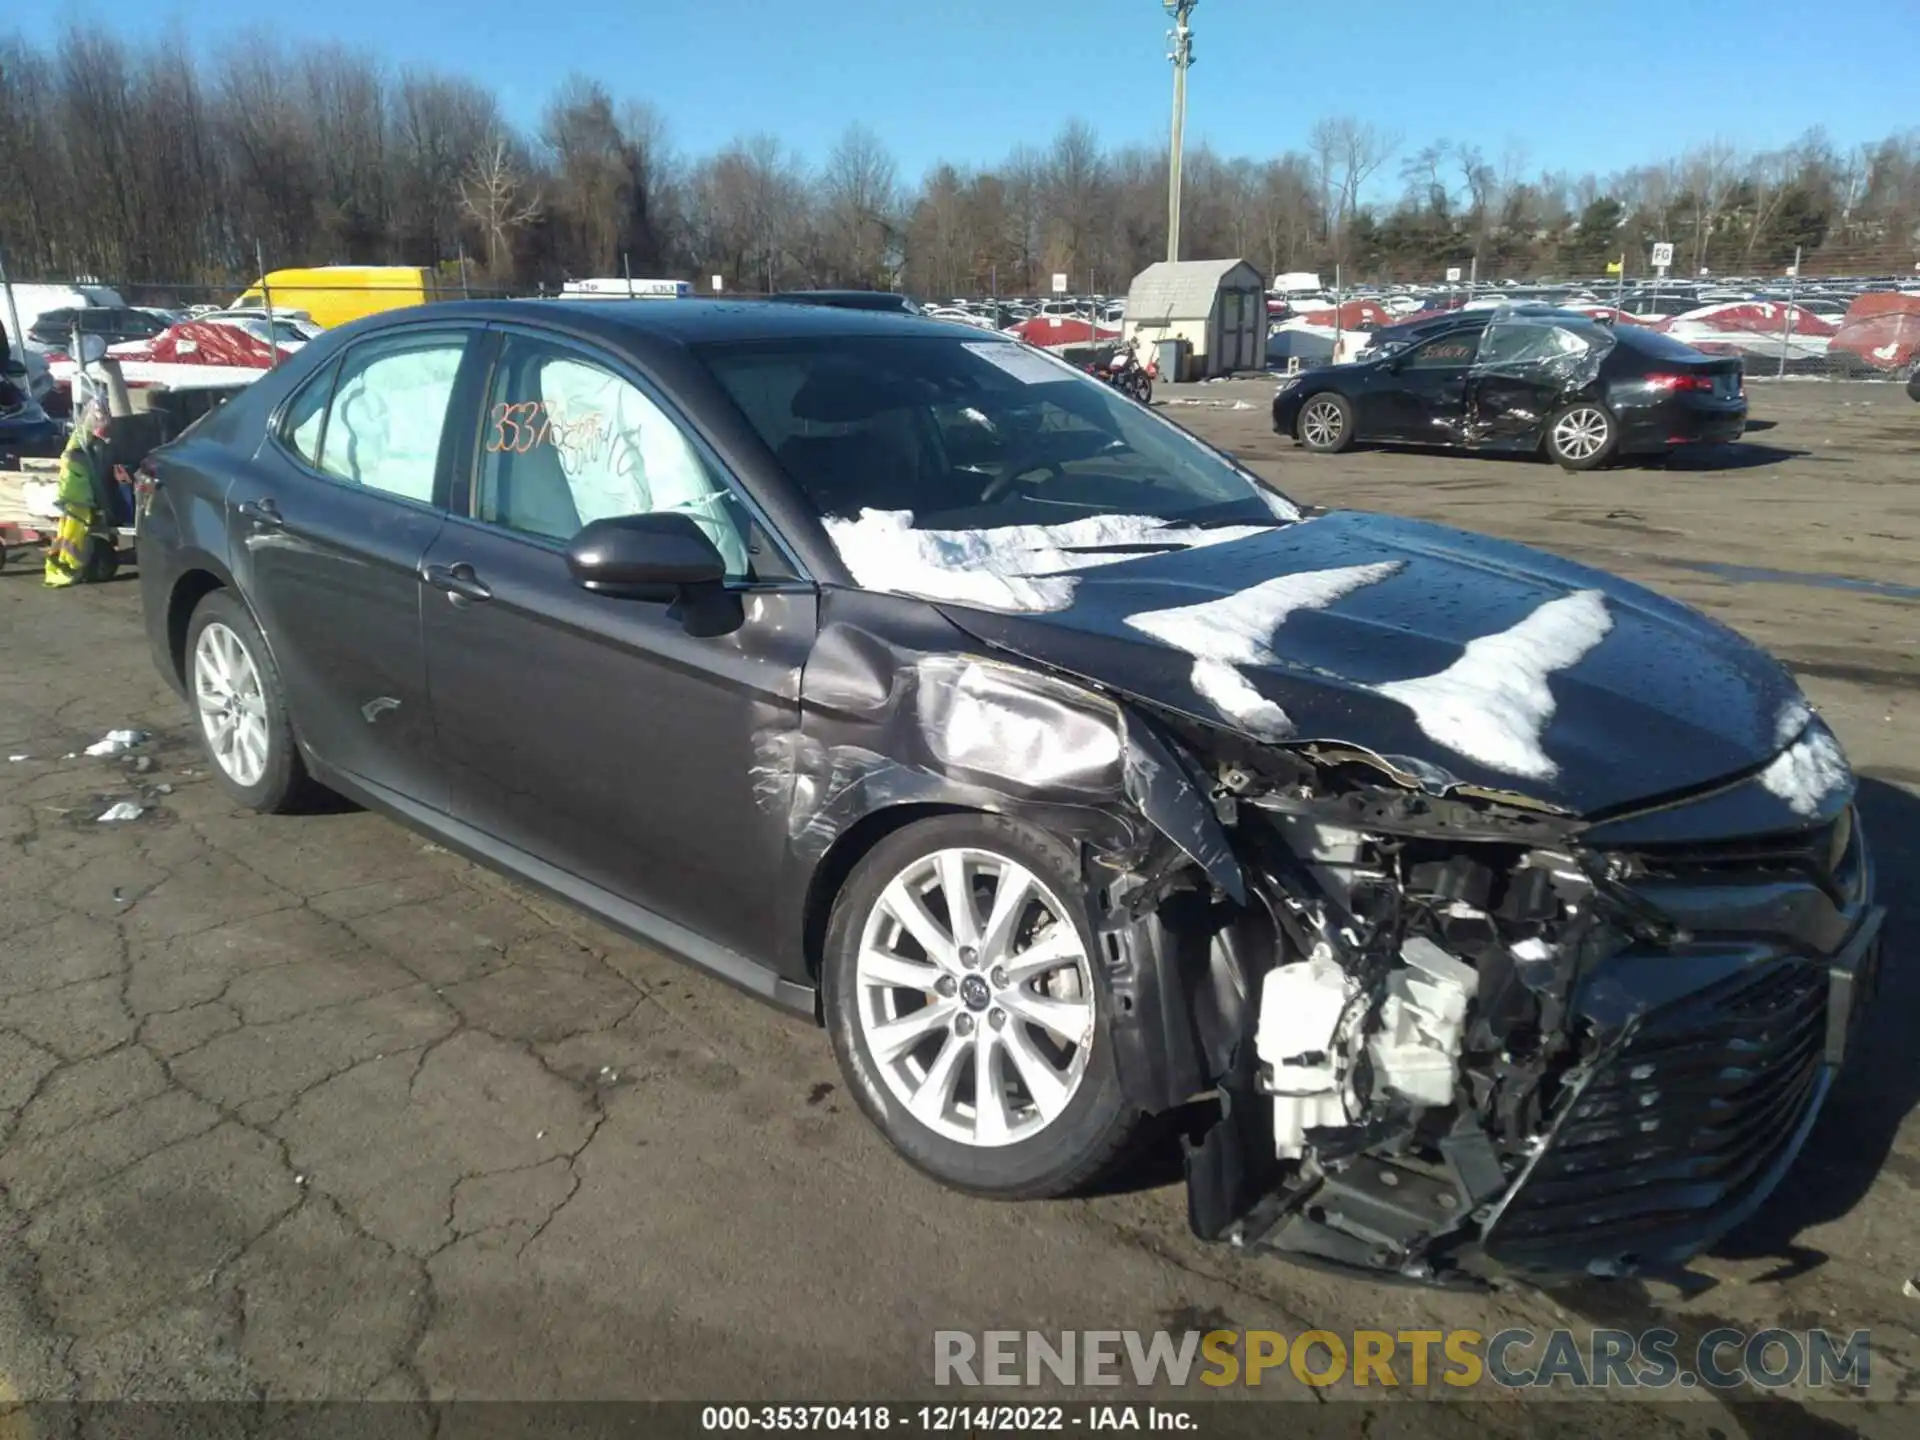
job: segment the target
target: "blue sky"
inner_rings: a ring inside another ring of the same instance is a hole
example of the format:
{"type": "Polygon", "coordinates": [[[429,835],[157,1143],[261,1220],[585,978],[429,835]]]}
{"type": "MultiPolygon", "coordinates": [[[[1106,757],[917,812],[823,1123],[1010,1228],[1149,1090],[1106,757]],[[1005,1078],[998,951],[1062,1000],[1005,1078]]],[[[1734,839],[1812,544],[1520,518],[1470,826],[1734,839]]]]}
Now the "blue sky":
{"type": "MultiPolygon", "coordinates": [[[[1165,141],[1170,85],[1163,12],[1155,0],[1039,0],[989,7],[974,0],[703,0],[674,11],[654,0],[600,5],[560,0],[334,0],[294,7],[281,0],[91,0],[89,22],[135,39],[176,26],[199,45],[259,27],[293,41],[343,39],[397,66],[422,62],[490,84],[514,121],[531,125],[555,84],[576,69],[660,106],[682,151],[704,153],[741,134],[767,130],[818,161],[850,120],[866,121],[887,141],[909,180],[937,159],[991,163],[1019,143],[1043,144],[1072,116],[1091,120],[1104,142],[1165,141]]],[[[1353,0],[1345,5],[1284,0],[1198,0],[1188,134],[1226,154],[1266,155],[1301,146],[1315,118],[1345,112],[1405,135],[1403,153],[1440,136],[1478,143],[1494,158],[1512,141],[1524,144],[1531,167],[1608,172],[1721,136],[1744,150],[1779,146],[1819,123],[1843,146],[1920,122],[1913,86],[1898,82],[1902,60],[1920,53],[1920,0],[1605,0],[1353,0]]],[[[4,23],[45,41],[70,8],[47,3],[4,23]]],[[[1385,189],[1398,190],[1397,162],[1381,172],[1385,189]]]]}

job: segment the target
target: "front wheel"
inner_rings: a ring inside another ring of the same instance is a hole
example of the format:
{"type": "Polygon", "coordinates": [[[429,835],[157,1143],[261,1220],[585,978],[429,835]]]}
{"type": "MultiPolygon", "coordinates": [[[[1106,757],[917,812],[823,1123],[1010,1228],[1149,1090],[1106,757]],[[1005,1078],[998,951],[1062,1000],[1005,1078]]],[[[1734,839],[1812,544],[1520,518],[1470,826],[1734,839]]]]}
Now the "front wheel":
{"type": "Polygon", "coordinates": [[[1141,371],[1132,378],[1132,392],[1133,398],[1143,405],[1151,403],[1152,387],[1152,379],[1145,371],[1141,371]]]}
{"type": "Polygon", "coordinates": [[[1306,449],[1318,453],[1333,453],[1346,449],[1351,442],[1353,434],[1353,407],[1344,397],[1333,393],[1323,393],[1309,398],[1303,405],[1299,415],[1297,433],[1300,442],[1306,449]]]}
{"type": "Polygon", "coordinates": [[[1546,435],[1546,450],[1551,460],[1570,471],[1586,471],[1601,465],[1611,456],[1618,443],[1617,426],[1609,410],[1594,402],[1578,402],[1558,410],[1549,420],[1546,435]]]}
{"type": "Polygon", "coordinates": [[[920,821],[884,839],[858,864],[833,908],[823,959],[823,1004],[831,1038],[845,1078],[861,1108],[911,1164],[952,1187],[996,1199],[1046,1198],[1074,1192],[1106,1170],[1126,1146],[1140,1117],[1122,1093],[1109,1039],[1104,988],[1096,981],[1092,932],[1073,852],[1042,832],[1003,817],[968,813],[920,821]]]}
{"type": "Polygon", "coordinates": [[[244,806],[265,813],[282,813],[300,808],[315,790],[296,745],[279,677],[262,635],[245,606],[227,590],[209,593],[194,611],[188,630],[186,654],[187,677],[204,748],[222,787],[244,806]]]}

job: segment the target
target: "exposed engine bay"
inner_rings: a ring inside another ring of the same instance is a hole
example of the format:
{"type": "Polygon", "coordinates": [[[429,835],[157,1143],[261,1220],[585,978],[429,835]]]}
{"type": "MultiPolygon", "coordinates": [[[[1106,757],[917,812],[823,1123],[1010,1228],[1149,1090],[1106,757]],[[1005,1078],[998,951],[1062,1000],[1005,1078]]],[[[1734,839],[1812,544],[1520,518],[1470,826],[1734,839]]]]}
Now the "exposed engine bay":
{"type": "MultiPolygon", "coordinates": [[[[1271,749],[1217,763],[1213,800],[1249,881],[1247,907],[1172,896],[1158,910],[1163,924],[1212,928],[1206,978],[1186,997],[1202,1068],[1213,1073],[1218,1116],[1187,1148],[1191,1219],[1200,1236],[1430,1283],[1479,1283],[1507,1273],[1612,1275],[1676,1267],[1770,1189],[1809,1124],[1852,1009],[1869,983],[1872,916],[1831,969],[1687,929],[1689,904],[1711,932],[1748,930],[1754,918],[1723,912],[1753,897],[1700,891],[1673,856],[1583,844],[1584,824],[1505,797],[1442,795],[1381,757],[1271,749]],[[1672,912],[1648,899],[1641,882],[1679,884],[1672,912]]],[[[1865,892],[1848,811],[1835,823],[1731,857],[1725,876],[1768,874],[1779,896],[1823,867],[1842,909],[1865,892]]]]}

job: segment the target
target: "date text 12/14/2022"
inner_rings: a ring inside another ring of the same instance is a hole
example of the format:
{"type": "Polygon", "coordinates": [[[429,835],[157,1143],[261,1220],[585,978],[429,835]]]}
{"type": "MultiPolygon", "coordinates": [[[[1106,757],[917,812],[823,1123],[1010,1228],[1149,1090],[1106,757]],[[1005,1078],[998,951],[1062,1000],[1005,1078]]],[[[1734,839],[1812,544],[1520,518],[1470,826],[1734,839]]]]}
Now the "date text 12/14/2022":
{"type": "Polygon", "coordinates": [[[700,1429],[709,1432],[804,1432],[936,1434],[969,1434],[985,1432],[1016,1434],[1116,1431],[1152,1431],[1166,1433],[1196,1433],[1200,1428],[1193,1411],[1187,1408],[1129,1404],[1031,1405],[944,1404],[922,1405],[853,1404],[849,1405],[719,1405],[702,1407],[700,1429]]]}

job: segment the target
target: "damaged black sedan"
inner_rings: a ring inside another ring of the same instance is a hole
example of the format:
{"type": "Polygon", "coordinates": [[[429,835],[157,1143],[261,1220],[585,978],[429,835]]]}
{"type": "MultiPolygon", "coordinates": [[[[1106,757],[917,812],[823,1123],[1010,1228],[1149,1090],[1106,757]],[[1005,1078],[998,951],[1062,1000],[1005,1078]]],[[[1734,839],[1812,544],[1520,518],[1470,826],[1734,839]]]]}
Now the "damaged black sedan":
{"type": "Polygon", "coordinates": [[[1515,309],[1475,313],[1420,326],[1412,342],[1341,365],[1310,370],[1282,384],[1271,405],[1274,429],[1312,451],[1332,453],[1358,442],[1379,441],[1495,453],[1542,454],[1569,471],[1591,470],[1620,457],[1665,457],[1686,446],[1736,441],[1744,432],[1748,410],[1740,361],[1709,356],[1647,327],[1606,325],[1566,312],[1515,309]]]}
{"type": "Polygon", "coordinates": [[[192,706],[221,782],[255,809],[295,810],[317,785],[351,796],[757,994],[824,1022],[853,1094],[908,1161],[950,1185],[996,1198],[1059,1195],[1094,1180],[1157,1113],[1182,1121],[1193,1227],[1206,1237],[1425,1280],[1634,1271],[1677,1264],[1764,1199],[1803,1143],[1873,983],[1880,913],[1842,749],[1781,667],[1728,629],[1656,594],[1546,554],[1432,525],[1350,513],[1312,515],[1152,411],[1036,349],[920,319],[814,307],[692,302],[581,307],[479,302],[392,313],[333,332],[159,454],[142,482],[142,586],[155,660],[192,706]]]}

